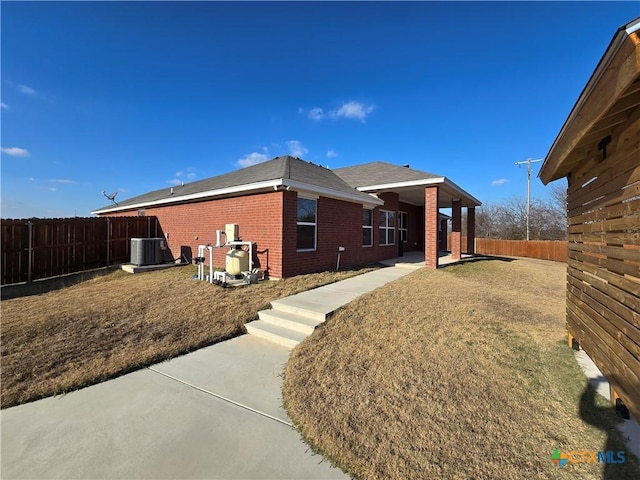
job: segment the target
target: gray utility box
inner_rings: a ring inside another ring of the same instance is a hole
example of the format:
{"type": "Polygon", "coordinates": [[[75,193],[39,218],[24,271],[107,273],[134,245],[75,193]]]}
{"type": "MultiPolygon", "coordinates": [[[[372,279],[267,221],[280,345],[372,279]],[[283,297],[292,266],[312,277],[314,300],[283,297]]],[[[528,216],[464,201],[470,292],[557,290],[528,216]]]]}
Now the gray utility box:
{"type": "Polygon", "coordinates": [[[131,263],[137,266],[154,265],[162,263],[162,257],[163,251],[166,249],[165,238],[131,238],[131,263]]]}

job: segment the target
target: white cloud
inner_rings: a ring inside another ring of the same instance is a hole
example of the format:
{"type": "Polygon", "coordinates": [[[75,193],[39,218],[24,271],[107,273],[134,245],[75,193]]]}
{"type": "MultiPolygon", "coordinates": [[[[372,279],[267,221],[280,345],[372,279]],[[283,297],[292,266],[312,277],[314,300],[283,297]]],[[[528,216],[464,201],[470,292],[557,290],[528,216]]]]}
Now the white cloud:
{"type": "Polygon", "coordinates": [[[68,179],[51,179],[48,181],[52,183],[63,184],[75,184],[76,182],[72,180],[68,179]]]}
{"type": "Polygon", "coordinates": [[[181,180],[177,179],[173,179],[166,182],[169,183],[170,185],[179,186],[183,184],[183,182],[181,180]]]}
{"type": "Polygon", "coordinates": [[[367,105],[359,102],[351,101],[344,104],[338,109],[331,112],[330,114],[332,118],[344,118],[358,120],[364,123],[367,117],[372,113],[375,108],[375,105],[367,105]]]}
{"type": "Polygon", "coordinates": [[[509,182],[509,180],[508,179],[500,178],[502,179],[495,180],[491,182],[491,185],[494,186],[500,186],[505,184],[509,182]]]}
{"type": "Polygon", "coordinates": [[[307,111],[300,107],[297,112],[301,114],[306,114],[309,119],[318,121],[328,117],[334,120],[342,118],[358,120],[364,123],[369,115],[376,109],[375,105],[354,101],[350,101],[343,104],[337,109],[326,112],[320,107],[315,107],[307,111]]]}
{"type": "Polygon", "coordinates": [[[20,84],[19,86],[18,84],[18,90],[23,93],[30,95],[35,95],[36,93],[35,89],[26,85],[24,85],[20,84]]]}
{"type": "Polygon", "coordinates": [[[253,152],[246,155],[240,159],[237,160],[236,163],[239,166],[243,168],[267,161],[269,159],[267,155],[263,153],[253,152]]]}
{"type": "Polygon", "coordinates": [[[285,142],[290,151],[290,154],[295,157],[301,157],[308,153],[308,149],[304,147],[300,141],[296,140],[291,140],[286,142],[285,142]]]}
{"type": "Polygon", "coordinates": [[[32,177],[30,177],[27,179],[31,182],[36,181],[36,178],[32,177]]]}
{"type": "Polygon", "coordinates": [[[191,179],[193,179],[197,177],[196,173],[192,172],[188,173],[187,172],[186,178],[191,179]]]}
{"type": "Polygon", "coordinates": [[[324,113],[323,109],[318,107],[313,107],[315,108],[310,109],[307,115],[309,119],[316,120],[320,120],[324,117],[324,113]]]}
{"type": "Polygon", "coordinates": [[[0,108],[9,110],[11,108],[6,104],[4,102],[0,102],[0,108]]]}
{"type": "Polygon", "coordinates": [[[338,153],[333,150],[334,149],[329,149],[326,154],[326,157],[329,158],[334,158],[338,156],[338,153]]]}
{"type": "Polygon", "coordinates": [[[28,157],[29,153],[27,149],[25,149],[17,147],[9,147],[7,148],[0,148],[1,151],[6,154],[11,156],[20,157],[28,157]]]}
{"type": "Polygon", "coordinates": [[[49,187],[48,190],[48,191],[55,192],[57,191],[57,188],[53,187],[49,187]]]}
{"type": "Polygon", "coordinates": [[[177,177],[181,177],[183,174],[183,172],[181,171],[179,171],[175,173],[176,178],[177,177]]]}

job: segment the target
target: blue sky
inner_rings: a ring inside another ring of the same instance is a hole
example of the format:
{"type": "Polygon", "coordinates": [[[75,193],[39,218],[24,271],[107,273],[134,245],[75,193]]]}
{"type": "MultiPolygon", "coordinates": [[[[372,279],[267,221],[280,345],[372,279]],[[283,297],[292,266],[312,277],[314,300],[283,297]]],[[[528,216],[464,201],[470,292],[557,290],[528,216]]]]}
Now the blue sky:
{"type": "MultiPolygon", "coordinates": [[[[1,2],[2,218],[85,216],[108,202],[100,193],[118,191],[117,201],[163,187],[218,175],[252,163],[288,153],[333,168],[381,160],[447,176],[482,201],[495,202],[526,191],[526,172],[514,162],[544,156],[618,27],[640,15],[640,2],[463,2],[355,3],[89,2],[1,2]]],[[[535,178],[532,183],[532,196],[546,197],[547,189],[535,178]]]]}

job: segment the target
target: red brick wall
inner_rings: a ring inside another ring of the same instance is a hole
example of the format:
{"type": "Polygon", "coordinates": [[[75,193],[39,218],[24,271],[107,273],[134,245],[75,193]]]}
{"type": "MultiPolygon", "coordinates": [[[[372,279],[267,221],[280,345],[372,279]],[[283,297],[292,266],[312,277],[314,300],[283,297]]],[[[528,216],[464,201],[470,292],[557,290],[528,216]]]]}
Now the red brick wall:
{"type": "Polygon", "coordinates": [[[362,247],[362,205],[321,197],[317,201],[317,243],[315,251],[307,252],[298,252],[296,248],[297,204],[297,193],[285,191],[283,239],[284,264],[283,269],[286,277],[309,272],[335,269],[339,245],[345,247],[345,251],[341,253],[340,267],[347,267],[371,263],[381,259],[396,256],[395,250],[389,255],[389,247],[376,247],[378,240],[377,230],[378,222],[374,211],[374,247],[362,247]]]}
{"type": "MultiPolygon", "coordinates": [[[[215,244],[216,238],[216,230],[223,230],[226,223],[235,223],[239,225],[239,234],[242,240],[253,242],[255,267],[259,267],[275,278],[282,278],[282,233],[281,229],[283,201],[283,192],[271,192],[231,198],[205,201],[187,204],[150,207],[145,208],[145,215],[154,215],[158,218],[162,230],[161,234],[168,235],[168,245],[174,258],[178,258],[183,250],[190,248],[192,257],[197,256],[198,245],[215,244]]],[[[226,248],[214,249],[214,266],[224,267],[226,248]]],[[[137,214],[137,209],[111,214],[109,216],[128,216],[137,214]]]]}
{"type": "MultiPolygon", "coordinates": [[[[383,209],[397,212],[399,207],[398,195],[394,193],[385,193],[379,197],[386,202],[384,206],[375,208],[373,214],[373,247],[362,247],[362,205],[321,197],[317,201],[317,241],[316,252],[296,252],[297,193],[285,191],[283,239],[284,264],[283,269],[286,277],[308,272],[335,269],[339,246],[345,246],[345,251],[341,253],[340,268],[365,264],[398,256],[398,234],[396,225],[396,244],[389,246],[379,246],[379,210],[383,209]]],[[[409,222],[420,208],[409,205],[405,205],[409,214],[409,222]]]]}
{"type": "MultiPolygon", "coordinates": [[[[293,191],[281,191],[186,204],[149,207],[145,209],[145,215],[155,215],[158,219],[162,230],[159,235],[168,235],[168,244],[173,258],[178,258],[183,250],[191,250],[190,258],[198,255],[198,245],[215,244],[215,230],[223,230],[226,223],[238,223],[240,237],[244,240],[254,242],[254,265],[264,270],[273,278],[288,277],[305,273],[335,269],[339,245],[346,248],[341,254],[340,267],[346,267],[360,265],[398,256],[398,236],[396,220],[396,245],[379,246],[379,209],[398,212],[399,208],[408,213],[409,231],[405,252],[422,247],[419,240],[424,231],[422,223],[423,208],[400,203],[396,193],[384,193],[379,197],[386,202],[384,206],[375,208],[373,214],[373,247],[362,247],[362,205],[323,197],[318,198],[317,209],[317,249],[312,252],[297,252],[296,245],[297,210],[297,193],[293,191]]],[[[226,249],[214,249],[214,266],[224,267],[226,249]]],[[[137,214],[137,210],[129,210],[108,215],[113,216],[128,216],[137,214]]]]}

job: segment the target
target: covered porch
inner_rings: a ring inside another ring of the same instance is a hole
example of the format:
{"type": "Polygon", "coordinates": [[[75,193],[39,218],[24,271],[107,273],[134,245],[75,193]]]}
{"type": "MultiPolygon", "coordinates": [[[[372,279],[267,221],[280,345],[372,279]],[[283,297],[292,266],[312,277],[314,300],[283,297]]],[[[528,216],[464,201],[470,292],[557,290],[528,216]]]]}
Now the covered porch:
{"type": "Polygon", "coordinates": [[[414,263],[420,255],[422,265],[434,269],[441,265],[459,261],[463,258],[463,252],[468,256],[475,255],[475,209],[481,202],[445,177],[434,177],[425,179],[364,187],[358,189],[381,196],[391,193],[396,194],[400,204],[406,204],[418,207],[422,218],[409,220],[407,227],[425,231],[417,233],[424,238],[423,251],[406,252],[401,258],[411,255],[411,261],[404,263],[414,263]],[[439,210],[451,208],[451,252],[446,251],[447,221],[447,216],[442,214],[439,210]],[[466,208],[466,243],[462,245],[462,208],[466,208]]]}

